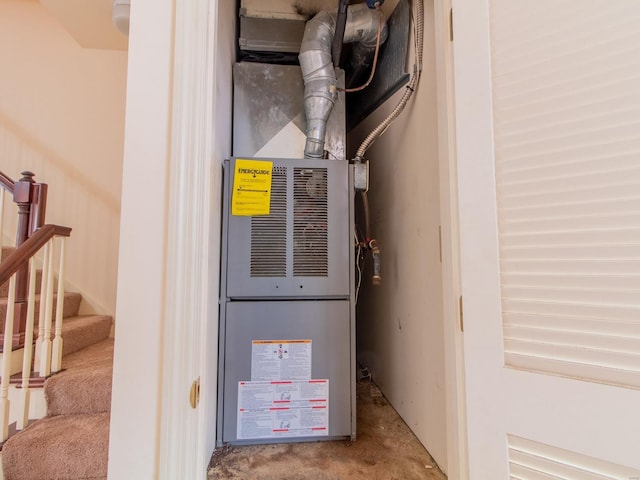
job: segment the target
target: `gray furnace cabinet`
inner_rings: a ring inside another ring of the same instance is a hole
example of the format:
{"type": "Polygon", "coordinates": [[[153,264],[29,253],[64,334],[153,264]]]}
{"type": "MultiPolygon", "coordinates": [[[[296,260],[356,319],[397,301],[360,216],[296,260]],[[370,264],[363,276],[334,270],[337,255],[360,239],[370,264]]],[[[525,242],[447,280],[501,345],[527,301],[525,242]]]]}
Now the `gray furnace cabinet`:
{"type": "Polygon", "coordinates": [[[344,160],[302,159],[259,159],[243,157],[230,159],[224,163],[224,189],[220,311],[218,420],[217,445],[295,442],[348,438],[355,439],[356,430],[355,393],[355,335],[353,186],[352,167],[344,160]],[[232,216],[233,188],[237,161],[258,160],[271,167],[272,175],[269,215],[232,216]]]}

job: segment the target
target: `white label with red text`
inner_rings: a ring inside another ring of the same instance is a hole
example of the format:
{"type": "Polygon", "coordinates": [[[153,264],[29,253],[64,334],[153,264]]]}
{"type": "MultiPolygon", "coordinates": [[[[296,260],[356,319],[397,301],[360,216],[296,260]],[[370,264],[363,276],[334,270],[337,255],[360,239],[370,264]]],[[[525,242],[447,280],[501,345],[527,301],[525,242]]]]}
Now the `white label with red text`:
{"type": "Polygon", "coordinates": [[[313,379],[311,380],[264,381],[238,382],[238,391],[237,440],[288,437],[328,436],[329,406],[329,379],[313,379]]]}

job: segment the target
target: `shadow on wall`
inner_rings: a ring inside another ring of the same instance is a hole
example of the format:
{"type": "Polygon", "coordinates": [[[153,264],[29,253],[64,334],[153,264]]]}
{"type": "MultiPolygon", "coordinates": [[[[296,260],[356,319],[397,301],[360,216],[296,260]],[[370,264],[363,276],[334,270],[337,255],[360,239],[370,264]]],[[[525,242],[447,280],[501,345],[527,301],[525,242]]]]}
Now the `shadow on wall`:
{"type": "MultiPolygon", "coordinates": [[[[13,179],[18,180],[22,171],[27,170],[34,172],[36,181],[49,184],[46,222],[67,226],[73,229],[67,248],[66,276],[71,289],[82,293],[85,301],[81,313],[101,313],[114,315],[115,307],[120,212],[120,200],[109,194],[100,184],[100,179],[91,177],[91,172],[82,172],[15,124],[0,111],[0,157],[2,161],[2,171],[13,179]]],[[[6,228],[3,244],[13,245],[12,235],[16,227],[15,216],[7,214],[11,207],[8,203],[5,207],[6,228]]]]}

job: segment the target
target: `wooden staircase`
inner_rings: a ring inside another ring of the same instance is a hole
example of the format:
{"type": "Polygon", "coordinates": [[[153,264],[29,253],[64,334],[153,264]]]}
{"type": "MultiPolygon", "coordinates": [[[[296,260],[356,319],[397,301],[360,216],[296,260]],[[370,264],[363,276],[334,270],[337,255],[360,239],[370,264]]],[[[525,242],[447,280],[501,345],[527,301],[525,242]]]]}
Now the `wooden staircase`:
{"type": "MultiPolygon", "coordinates": [[[[104,315],[78,315],[82,295],[78,293],[65,293],[63,333],[63,352],[62,371],[48,378],[42,387],[46,401],[46,416],[41,419],[30,421],[28,427],[10,437],[2,446],[2,465],[5,480],[106,479],[113,351],[113,340],[109,338],[112,325],[112,317],[104,315]]],[[[6,288],[3,284],[0,288],[0,318],[4,318],[7,304],[6,288]]],[[[3,256],[11,249],[3,249],[3,256]]]]}

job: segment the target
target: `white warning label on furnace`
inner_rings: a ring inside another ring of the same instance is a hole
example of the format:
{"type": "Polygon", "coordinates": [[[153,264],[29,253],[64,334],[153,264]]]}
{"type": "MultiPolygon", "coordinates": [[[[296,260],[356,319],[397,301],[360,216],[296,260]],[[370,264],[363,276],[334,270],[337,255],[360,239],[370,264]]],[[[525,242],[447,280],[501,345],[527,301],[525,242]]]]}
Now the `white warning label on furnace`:
{"type": "Polygon", "coordinates": [[[329,379],[314,379],[303,381],[261,381],[239,382],[238,391],[237,439],[258,439],[284,437],[328,436],[329,406],[329,379]]]}
{"type": "Polygon", "coordinates": [[[312,344],[311,340],[253,340],[252,345],[252,356],[251,381],[304,380],[311,380],[311,370],[312,344]]]}

